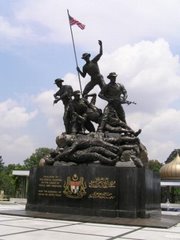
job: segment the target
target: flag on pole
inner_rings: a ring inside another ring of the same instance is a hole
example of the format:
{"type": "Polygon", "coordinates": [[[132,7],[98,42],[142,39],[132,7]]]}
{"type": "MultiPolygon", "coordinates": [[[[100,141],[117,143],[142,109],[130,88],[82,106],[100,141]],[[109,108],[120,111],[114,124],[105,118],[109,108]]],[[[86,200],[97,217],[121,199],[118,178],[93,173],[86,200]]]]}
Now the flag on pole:
{"type": "MultiPolygon", "coordinates": [[[[83,30],[85,27],[85,25],[80,22],[72,17],[70,16],[69,11],[67,8],[67,12],[69,21],[69,25],[72,39],[72,42],[74,53],[76,65],[76,69],[78,66],[78,64],[76,52],[74,38],[72,28],[71,26],[74,25],[76,25],[83,30]]],[[[80,88],[80,89],[82,95],[82,89],[80,75],[78,71],[78,76],[80,88]]]]}
{"type": "Polygon", "coordinates": [[[69,22],[71,26],[74,25],[76,25],[83,30],[85,27],[85,25],[80,22],[69,15],[69,22]]]}

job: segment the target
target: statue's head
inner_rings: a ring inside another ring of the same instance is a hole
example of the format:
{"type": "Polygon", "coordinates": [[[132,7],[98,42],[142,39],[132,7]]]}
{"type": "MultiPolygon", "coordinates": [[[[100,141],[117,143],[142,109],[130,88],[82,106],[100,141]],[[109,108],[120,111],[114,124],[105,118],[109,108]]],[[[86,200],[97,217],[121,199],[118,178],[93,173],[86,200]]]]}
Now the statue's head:
{"type": "Polygon", "coordinates": [[[73,95],[75,99],[79,99],[81,94],[82,93],[78,90],[77,90],[73,92],[73,95]]]}
{"type": "Polygon", "coordinates": [[[90,58],[91,54],[89,53],[83,53],[81,58],[85,60],[90,58]]]}
{"type": "Polygon", "coordinates": [[[73,136],[68,134],[62,133],[62,134],[56,137],[56,143],[59,148],[63,148],[68,145],[71,145],[73,141],[73,136]]]}
{"type": "Polygon", "coordinates": [[[115,72],[110,72],[112,73],[108,73],[110,74],[106,77],[111,80],[112,79],[117,77],[118,76],[115,72]]]}
{"type": "Polygon", "coordinates": [[[58,79],[55,79],[54,84],[56,84],[58,86],[59,85],[63,85],[61,84],[65,81],[64,80],[60,78],[56,78],[58,79]]]}

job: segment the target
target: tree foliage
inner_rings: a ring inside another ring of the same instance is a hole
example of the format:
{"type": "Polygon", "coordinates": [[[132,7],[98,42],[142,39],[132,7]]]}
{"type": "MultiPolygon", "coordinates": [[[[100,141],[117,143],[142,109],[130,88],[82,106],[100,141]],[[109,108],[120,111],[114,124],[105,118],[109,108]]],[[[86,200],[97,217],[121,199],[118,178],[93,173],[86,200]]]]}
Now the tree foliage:
{"type": "Polygon", "coordinates": [[[38,150],[37,148],[33,154],[32,152],[32,155],[30,157],[25,160],[24,161],[24,165],[26,169],[30,169],[34,167],[37,167],[39,164],[40,159],[44,157],[44,156],[48,154],[53,150],[49,148],[38,148],[38,150]]]}
{"type": "Polygon", "coordinates": [[[15,180],[12,175],[12,172],[7,165],[6,167],[1,156],[0,157],[0,190],[3,190],[5,194],[6,195],[10,196],[10,195],[12,196],[14,194],[15,190],[15,180]]]}
{"type": "Polygon", "coordinates": [[[26,169],[24,165],[18,164],[10,164],[6,166],[3,161],[2,157],[0,155],[0,190],[4,191],[5,196],[10,197],[14,197],[15,195],[16,190],[19,184],[19,180],[17,176],[12,175],[12,171],[15,170],[22,170],[26,169]]]}
{"type": "Polygon", "coordinates": [[[4,168],[4,163],[1,155],[0,157],[0,173],[4,168]]]}
{"type": "Polygon", "coordinates": [[[25,160],[23,165],[19,164],[10,164],[6,166],[5,165],[3,161],[2,156],[0,156],[0,190],[3,190],[5,195],[9,196],[10,197],[14,197],[16,194],[17,189],[21,188],[22,182],[22,178],[20,178],[17,176],[12,175],[12,171],[15,170],[29,170],[33,167],[34,167],[38,166],[40,159],[44,157],[45,155],[49,154],[52,150],[53,149],[45,148],[39,148],[35,150],[35,151],[30,157],[25,160]]]}
{"type": "Polygon", "coordinates": [[[5,195],[9,196],[13,196],[15,192],[15,180],[12,175],[9,175],[5,172],[7,171],[1,171],[0,174],[0,190],[3,190],[5,195]]]}
{"type": "Polygon", "coordinates": [[[150,169],[156,172],[159,172],[160,168],[164,165],[157,160],[150,160],[149,159],[148,164],[149,169],[150,169]]]}

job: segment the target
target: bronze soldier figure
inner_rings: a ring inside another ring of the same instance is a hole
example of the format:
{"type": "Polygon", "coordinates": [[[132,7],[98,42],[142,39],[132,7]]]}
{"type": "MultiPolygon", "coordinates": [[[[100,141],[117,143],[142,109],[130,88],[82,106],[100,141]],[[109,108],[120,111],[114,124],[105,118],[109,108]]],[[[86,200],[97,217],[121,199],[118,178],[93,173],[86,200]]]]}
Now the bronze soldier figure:
{"type": "Polygon", "coordinates": [[[87,115],[88,111],[88,107],[87,100],[81,98],[81,94],[79,90],[73,92],[74,99],[71,101],[69,111],[71,112],[72,116],[72,133],[84,133],[86,129],[90,132],[94,132],[95,130],[94,126],[88,118],[87,115]]]}
{"type": "Polygon", "coordinates": [[[83,67],[82,72],[78,66],[77,69],[77,70],[83,78],[87,75],[86,74],[90,75],[91,79],[90,81],[85,87],[83,91],[83,96],[87,95],[96,85],[99,85],[101,89],[105,84],[105,82],[102,75],[101,74],[99,69],[98,62],[101,57],[103,53],[102,42],[103,41],[99,40],[98,41],[100,48],[99,54],[96,56],[91,60],[90,59],[91,54],[87,53],[85,53],[82,55],[82,59],[84,59],[86,63],[85,64],[83,67]]]}
{"type": "Polygon", "coordinates": [[[98,161],[102,164],[109,165],[115,165],[115,164],[118,159],[117,154],[119,150],[119,147],[114,145],[110,143],[105,142],[103,139],[100,139],[96,138],[92,133],[84,137],[81,134],[81,138],[79,135],[75,135],[72,137],[71,135],[63,134],[59,136],[56,140],[59,148],[61,151],[58,156],[55,157],[55,161],[74,162],[79,164],[82,163],[88,163],[98,161]],[[68,147],[65,146],[70,146],[68,147]]]}
{"type": "Polygon", "coordinates": [[[96,106],[96,98],[97,96],[94,92],[93,94],[89,94],[85,96],[87,97],[83,99],[86,101],[86,102],[88,106],[87,113],[87,118],[91,121],[99,124],[101,121],[102,114],[102,110],[96,106]],[[89,102],[88,98],[90,98],[91,96],[91,100],[89,102]]]}
{"type": "Polygon", "coordinates": [[[63,85],[64,80],[60,78],[57,78],[54,83],[56,84],[59,89],[54,95],[55,101],[54,99],[54,104],[61,100],[63,102],[64,106],[64,112],[63,119],[65,127],[66,133],[71,133],[71,127],[70,118],[71,118],[69,114],[70,114],[69,109],[69,104],[72,99],[73,90],[71,86],[69,85],[63,85]]]}
{"type": "Polygon", "coordinates": [[[107,77],[110,81],[111,82],[107,84],[102,88],[100,94],[99,92],[99,97],[105,100],[115,109],[120,120],[126,123],[125,114],[124,110],[122,106],[122,103],[125,103],[127,98],[127,92],[125,88],[122,84],[116,83],[116,79],[117,75],[115,72],[111,72],[107,77]]]}
{"type": "Polygon", "coordinates": [[[116,110],[109,104],[105,107],[105,108],[103,113],[101,119],[100,123],[98,127],[98,131],[101,132],[108,131],[108,132],[124,134],[128,136],[136,136],[136,137],[141,133],[141,129],[140,129],[136,132],[131,129],[126,123],[121,120],[120,119],[117,114],[116,110]]]}

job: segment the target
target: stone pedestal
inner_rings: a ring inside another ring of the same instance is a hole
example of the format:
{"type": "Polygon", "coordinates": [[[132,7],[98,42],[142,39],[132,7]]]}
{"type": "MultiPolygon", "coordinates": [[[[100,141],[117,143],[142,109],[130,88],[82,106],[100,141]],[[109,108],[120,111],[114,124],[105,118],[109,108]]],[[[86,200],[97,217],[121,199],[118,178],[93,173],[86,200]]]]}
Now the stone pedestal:
{"type": "Polygon", "coordinates": [[[138,217],[148,217],[150,212],[153,210],[160,211],[160,180],[159,175],[145,168],[122,167],[124,168],[94,165],[96,164],[89,165],[83,164],[78,166],[64,166],[54,167],[50,166],[32,169],[30,173],[28,196],[26,208],[27,210],[44,212],[74,214],[94,216],[119,217],[137,218],[138,217]]]}

